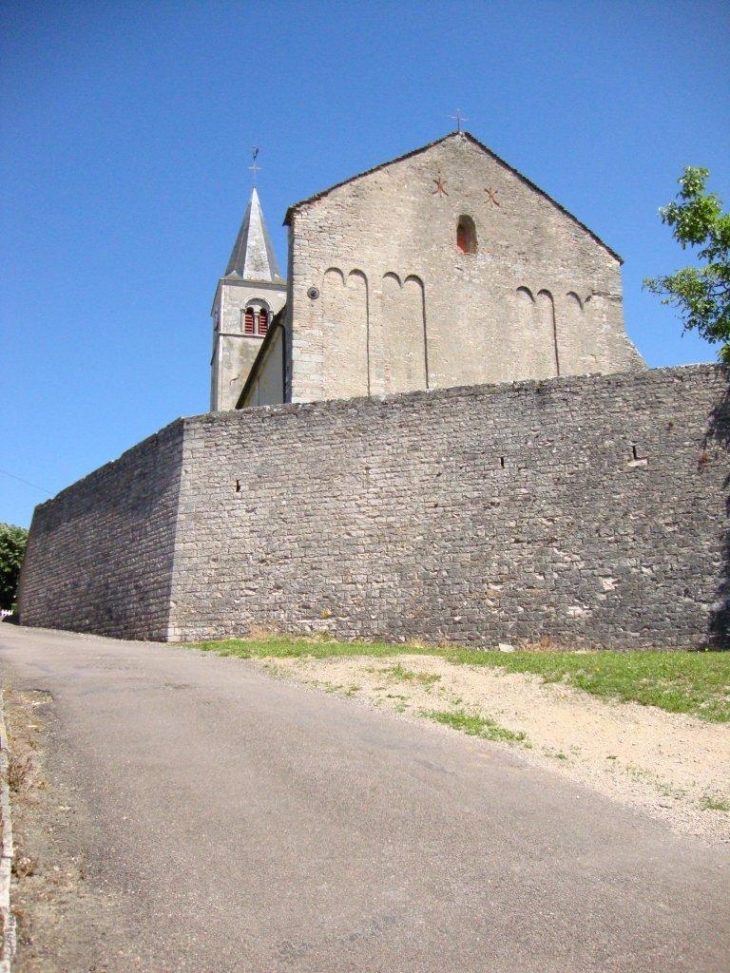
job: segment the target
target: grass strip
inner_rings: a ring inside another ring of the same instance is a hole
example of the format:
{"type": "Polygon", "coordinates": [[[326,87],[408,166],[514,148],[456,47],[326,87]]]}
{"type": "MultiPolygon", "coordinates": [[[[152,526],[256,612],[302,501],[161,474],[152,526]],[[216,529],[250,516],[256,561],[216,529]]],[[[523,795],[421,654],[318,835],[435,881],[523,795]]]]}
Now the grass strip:
{"type": "Polygon", "coordinates": [[[323,658],[352,656],[382,658],[407,654],[437,656],[457,665],[484,665],[514,673],[532,673],[547,682],[563,682],[598,697],[655,706],[669,712],[689,714],[709,722],[730,722],[730,652],[668,652],[646,651],[617,652],[606,650],[591,652],[516,651],[511,653],[460,648],[443,649],[402,644],[322,641],[276,637],[196,643],[193,647],[226,656],[246,658],[323,658]]]}
{"type": "Polygon", "coordinates": [[[422,710],[420,715],[438,723],[445,725],[469,735],[492,741],[515,742],[525,742],[526,734],[522,732],[514,732],[485,717],[468,713],[462,709],[448,711],[428,710],[422,710]]]}
{"type": "Polygon", "coordinates": [[[686,713],[710,722],[730,722],[730,652],[665,652],[647,651],[617,652],[605,650],[590,653],[542,652],[518,652],[507,654],[496,652],[476,653],[470,650],[451,650],[446,654],[449,661],[460,664],[497,666],[507,672],[530,673],[540,677],[546,682],[562,682],[599,697],[654,706],[673,713],[686,713]]]}
{"type": "Polygon", "coordinates": [[[318,659],[334,657],[388,657],[407,654],[428,655],[445,657],[445,650],[433,647],[416,647],[404,643],[394,644],[388,643],[344,642],[288,638],[281,635],[256,639],[235,639],[224,641],[208,641],[191,644],[188,647],[214,652],[219,655],[246,658],[314,658],[318,659]]]}

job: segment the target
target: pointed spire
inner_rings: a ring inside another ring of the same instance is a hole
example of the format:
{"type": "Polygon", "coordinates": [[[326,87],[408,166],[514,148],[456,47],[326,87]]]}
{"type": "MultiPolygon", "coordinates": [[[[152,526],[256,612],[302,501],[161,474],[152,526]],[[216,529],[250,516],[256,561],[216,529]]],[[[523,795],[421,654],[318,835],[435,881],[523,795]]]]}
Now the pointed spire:
{"type": "Polygon", "coordinates": [[[234,275],[246,280],[276,282],[282,279],[263,215],[257,191],[254,187],[239,233],[225,272],[225,277],[234,275]]]}

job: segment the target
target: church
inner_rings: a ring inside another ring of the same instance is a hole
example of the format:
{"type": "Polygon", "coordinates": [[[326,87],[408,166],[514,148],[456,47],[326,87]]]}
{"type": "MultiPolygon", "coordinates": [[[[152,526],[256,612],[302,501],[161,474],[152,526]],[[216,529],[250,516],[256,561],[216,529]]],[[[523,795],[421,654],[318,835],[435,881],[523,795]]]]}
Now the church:
{"type": "Polygon", "coordinates": [[[328,637],[483,646],[530,645],[543,640],[568,648],[685,648],[730,643],[730,549],[726,531],[730,414],[727,367],[708,365],[648,370],[624,331],[619,256],[576,217],[466,132],[459,131],[290,206],[287,278],[282,277],[255,188],[214,299],[210,412],[177,420],[35,509],[18,594],[21,624],[176,642],[239,637],[261,630],[328,637]]]}
{"type": "Polygon", "coordinates": [[[284,221],[289,230],[288,281],[282,278],[255,188],[224,275],[219,281],[213,305],[212,410],[368,396],[481,384],[639,370],[645,365],[624,331],[619,256],[580,221],[467,132],[460,131],[351,178],[289,208],[284,221]]]}

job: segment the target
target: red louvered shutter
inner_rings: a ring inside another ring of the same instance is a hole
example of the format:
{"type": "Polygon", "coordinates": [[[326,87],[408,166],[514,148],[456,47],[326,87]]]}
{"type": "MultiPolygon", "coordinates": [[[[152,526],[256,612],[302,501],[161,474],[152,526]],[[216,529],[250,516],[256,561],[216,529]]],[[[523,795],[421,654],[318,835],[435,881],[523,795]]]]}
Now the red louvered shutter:
{"type": "Polygon", "coordinates": [[[255,333],[254,328],[254,313],[252,308],[247,308],[245,312],[244,327],[244,333],[247,335],[252,335],[255,333]]]}
{"type": "Polygon", "coordinates": [[[259,334],[263,336],[267,334],[268,328],[268,313],[265,309],[261,309],[259,313],[259,334]]]}

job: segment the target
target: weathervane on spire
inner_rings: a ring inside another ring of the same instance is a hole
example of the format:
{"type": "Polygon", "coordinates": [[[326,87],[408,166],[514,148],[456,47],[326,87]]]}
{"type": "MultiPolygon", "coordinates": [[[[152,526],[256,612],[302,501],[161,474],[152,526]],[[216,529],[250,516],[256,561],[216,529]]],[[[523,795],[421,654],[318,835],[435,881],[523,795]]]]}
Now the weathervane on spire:
{"type": "Polygon", "coordinates": [[[457,131],[460,132],[462,131],[462,122],[470,120],[464,116],[458,107],[454,115],[449,115],[448,117],[456,120],[457,124],[457,131]]]}
{"type": "Polygon", "coordinates": [[[258,156],[259,152],[259,147],[254,147],[252,151],[252,165],[248,167],[251,172],[252,170],[252,182],[255,187],[256,180],[256,173],[262,169],[256,165],[256,160],[258,156]]]}

